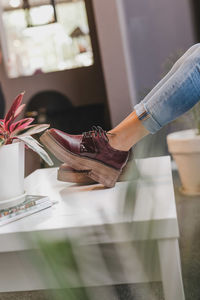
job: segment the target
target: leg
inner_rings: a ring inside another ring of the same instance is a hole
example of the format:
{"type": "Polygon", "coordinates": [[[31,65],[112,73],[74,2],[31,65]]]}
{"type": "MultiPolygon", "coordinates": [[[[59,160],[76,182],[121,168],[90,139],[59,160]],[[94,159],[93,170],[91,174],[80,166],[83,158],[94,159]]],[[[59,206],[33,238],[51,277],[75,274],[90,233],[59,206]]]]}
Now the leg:
{"type": "MultiPolygon", "coordinates": [[[[148,94],[143,100],[143,103],[146,102],[160,89],[170,78],[189,57],[192,54],[198,49],[200,49],[200,43],[198,43],[189,48],[177,61],[173,66],[171,70],[166,74],[164,78],[162,78],[159,82],[148,94]]],[[[127,118],[132,117],[131,113],[127,118]]]]}
{"type": "Polygon", "coordinates": [[[82,171],[87,171],[90,178],[108,187],[114,186],[123,168],[126,164],[129,154],[129,149],[146,135],[156,132],[166,124],[173,120],[188,110],[198,102],[200,98],[200,45],[196,45],[177,62],[170,72],[154,89],[145,99],[135,106],[135,110],[123,121],[111,131],[107,133],[99,127],[95,127],[90,131],[81,135],[73,136],[54,129],[50,130],[41,137],[42,141],[58,159],[67,164],[74,169],[82,171]]]}
{"type": "Polygon", "coordinates": [[[153,88],[143,100],[143,103],[146,102],[160,89],[170,78],[189,57],[191,55],[198,49],[200,49],[200,43],[198,43],[189,48],[183,55],[183,56],[179,58],[170,71],[166,74],[164,78],[160,80],[158,84],[153,88]]]}
{"type": "Polygon", "coordinates": [[[135,111],[111,131],[112,134],[109,139],[112,147],[121,150],[128,150],[142,138],[149,133],[154,133],[161,129],[165,125],[180,116],[194,106],[200,100],[200,47],[196,49],[169,78],[151,97],[148,96],[135,107],[135,111]]]}
{"type": "Polygon", "coordinates": [[[165,300],[170,300],[174,299],[180,300],[184,300],[185,298],[182,279],[182,274],[181,270],[180,257],[178,241],[177,239],[171,239],[167,240],[162,240],[158,241],[158,248],[160,260],[160,264],[161,274],[163,286],[165,300]]]}

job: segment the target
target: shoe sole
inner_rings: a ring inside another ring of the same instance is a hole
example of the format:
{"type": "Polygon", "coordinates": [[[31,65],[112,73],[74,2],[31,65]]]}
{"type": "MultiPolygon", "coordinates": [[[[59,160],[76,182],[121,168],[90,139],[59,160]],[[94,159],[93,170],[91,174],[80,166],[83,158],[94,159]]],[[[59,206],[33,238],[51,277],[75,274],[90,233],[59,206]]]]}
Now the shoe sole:
{"type": "Polygon", "coordinates": [[[50,150],[52,154],[56,157],[62,162],[66,163],[71,167],[76,170],[80,170],[81,171],[86,170],[88,173],[87,177],[88,176],[93,180],[105,186],[110,188],[114,186],[121,172],[121,170],[117,170],[102,163],[89,158],[83,157],[82,157],[67,150],[53,138],[51,134],[49,134],[47,130],[40,138],[41,142],[50,150]]]}
{"type": "Polygon", "coordinates": [[[80,171],[68,169],[67,168],[65,169],[59,168],[57,174],[57,179],[60,181],[74,183],[88,185],[97,183],[88,176],[89,175],[89,171],[85,170],[86,171],[80,171]]]}
{"type": "MultiPolygon", "coordinates": [[[[88,185],[97,183],[97,182],[91,179],[88,175],[89,175],[89,171],[85,170],[77,171],[79,170],[73,170],[70,168],[61,166],[58,170],[57,175],[57,179],[60,181],[74,183],[88,185]]],[[[130,181],[138,178],[138,173],[137,168],[135,164],[133,159],[133,161],[129,161],[123,169],[117,181],[120,182],[126,181],[130,181]],[[130,175],[129,169],[130,170],[130,167],[132,171],[130,175]]]]}

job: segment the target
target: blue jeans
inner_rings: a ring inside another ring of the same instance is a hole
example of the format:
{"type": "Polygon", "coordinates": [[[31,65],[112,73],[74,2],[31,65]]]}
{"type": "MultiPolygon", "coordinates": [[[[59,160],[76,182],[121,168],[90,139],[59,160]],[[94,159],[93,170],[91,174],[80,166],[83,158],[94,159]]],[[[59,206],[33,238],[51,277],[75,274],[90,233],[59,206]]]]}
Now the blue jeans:
{"type": "Polygon", "coordinates": [[[170,71],[152,90],[141,102],[134,107],[135,110],[138,117],[142,122],[144,126],[150,133],[154,134],[164,126],[190,109],[200,100],[200,44],[196,44],[189,49],[175,64],[170,71]]]}

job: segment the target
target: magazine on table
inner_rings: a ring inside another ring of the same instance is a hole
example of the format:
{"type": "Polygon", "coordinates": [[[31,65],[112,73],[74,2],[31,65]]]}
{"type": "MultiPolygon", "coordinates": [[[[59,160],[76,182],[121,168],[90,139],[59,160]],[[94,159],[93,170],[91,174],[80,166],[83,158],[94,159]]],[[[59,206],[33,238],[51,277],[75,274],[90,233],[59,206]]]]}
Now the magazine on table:
{"type": "Polygon", "coordinates": [[[21,203],[12,207],[3,209],[0,210],[0,226],[4,225],[17,220],[33,214],[40,211],[50,207],[54,204],[47,196],[46,196],[27,195],[24,201],[21,203]]]}

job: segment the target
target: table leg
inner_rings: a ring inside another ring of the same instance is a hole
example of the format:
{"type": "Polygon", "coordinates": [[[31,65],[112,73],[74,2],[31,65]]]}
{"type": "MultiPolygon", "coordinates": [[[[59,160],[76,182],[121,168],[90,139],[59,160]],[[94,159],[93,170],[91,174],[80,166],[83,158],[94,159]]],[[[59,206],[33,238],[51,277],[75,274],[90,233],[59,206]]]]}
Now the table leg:
{"type": "Polygon", "coordinates": [[[160,263],[161,275],[164,293],[165,300],[185,300],[184,290],[183,285],[181,267],[180,254],[178,240],[176,239],[169,239],[167,240],[159,240],[158,243],[158,248],[160,263]]]}

